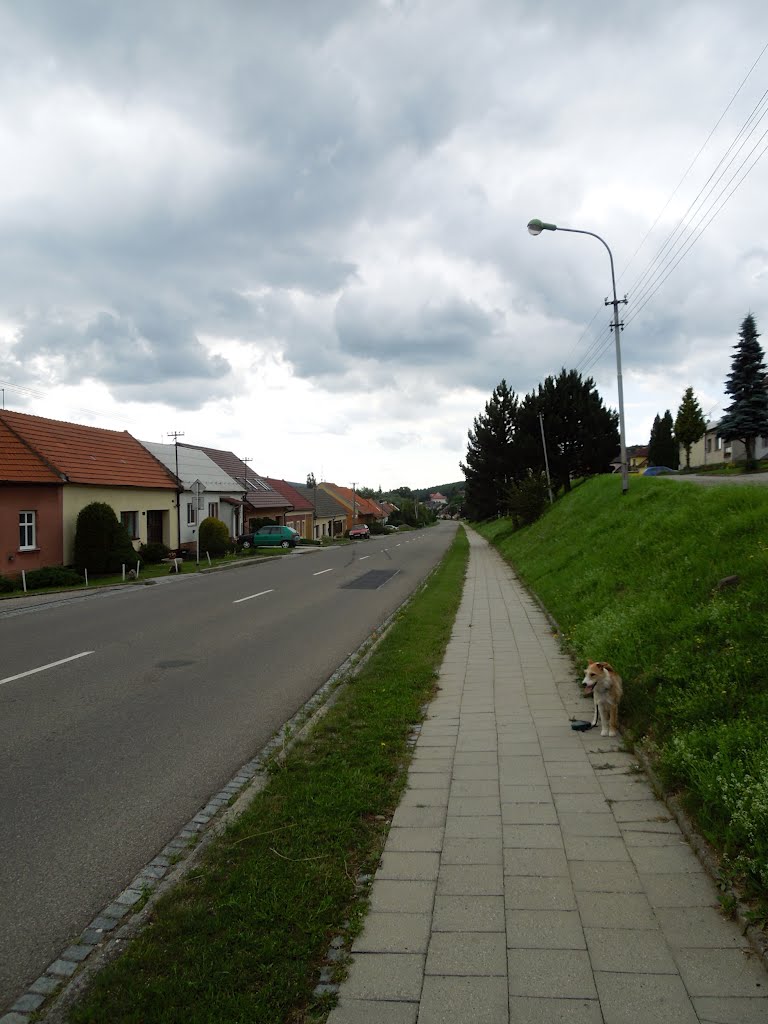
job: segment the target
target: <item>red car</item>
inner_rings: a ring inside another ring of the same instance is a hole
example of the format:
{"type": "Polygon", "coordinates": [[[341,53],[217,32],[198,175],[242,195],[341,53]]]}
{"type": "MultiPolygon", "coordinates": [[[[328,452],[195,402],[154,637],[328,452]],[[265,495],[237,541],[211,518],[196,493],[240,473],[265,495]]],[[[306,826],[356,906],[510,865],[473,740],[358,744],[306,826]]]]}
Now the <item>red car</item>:
{"type": "Polygon", "coordinates": [[[348,533],[348,537],[351,539],[370,539],[370,531],[368,526],[363,523],[352,525],[348,533]]]}

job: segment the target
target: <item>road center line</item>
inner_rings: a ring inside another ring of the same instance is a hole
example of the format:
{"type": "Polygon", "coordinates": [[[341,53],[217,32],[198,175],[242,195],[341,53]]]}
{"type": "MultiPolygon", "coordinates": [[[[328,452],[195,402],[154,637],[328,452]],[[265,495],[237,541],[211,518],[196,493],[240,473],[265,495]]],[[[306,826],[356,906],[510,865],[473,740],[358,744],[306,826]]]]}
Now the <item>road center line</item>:
{"type": "Polygon", "coordinates": [[[369,555],[367,556],[360,556],[359,561],[362,561],[372,556],[369,555]]]}
{"type": "Polygon", "coordinates": [[[331,568],[327,568],[329,569],[325,569],[318,572],[313,573],[313,576],[318,576],[334,570],[331,568]]]}
{"type": "Polygon", "coordinates": [[[26,677],[67,663],[84,657],[94,653],[93,651],[85,651],[78,654],[23,672],[6,678],[0,679],[0,685],[26,677]]]}
{"type": "Polygon", "coordinates": [[[273,589],[268,590],[239,599],[233,601],[234,604],[241,603],[273,592],[273,589]]]}

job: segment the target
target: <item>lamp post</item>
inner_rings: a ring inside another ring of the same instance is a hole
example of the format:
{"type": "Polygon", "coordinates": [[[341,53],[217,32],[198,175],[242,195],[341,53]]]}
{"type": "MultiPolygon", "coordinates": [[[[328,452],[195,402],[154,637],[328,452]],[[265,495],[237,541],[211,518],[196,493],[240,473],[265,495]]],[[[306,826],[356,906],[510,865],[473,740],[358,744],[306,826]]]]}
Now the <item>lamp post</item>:
{"type": "Polygon", "coordinates": [[[538,236],[543,231],[562,231],[587,235],[595,238],[602,243],[609,255],[611,272],[613,299],[606,299],[604,304],[613,306],[613,326],[616,354],[619,415],[620,450],[622,485],[622,494],[626,494],[628,489],[628,473],[625,436],[623,390],[620,339],[620,332],[623,325],[619,321],[618,309],[620,302],[627,303],[626,295],[622,301],[617,299],[613,256],[610,248],[603,238],[595,233],[584,230],[565,228],[533,218],[527,225],[529,233],[534,236],[538,236]]]}

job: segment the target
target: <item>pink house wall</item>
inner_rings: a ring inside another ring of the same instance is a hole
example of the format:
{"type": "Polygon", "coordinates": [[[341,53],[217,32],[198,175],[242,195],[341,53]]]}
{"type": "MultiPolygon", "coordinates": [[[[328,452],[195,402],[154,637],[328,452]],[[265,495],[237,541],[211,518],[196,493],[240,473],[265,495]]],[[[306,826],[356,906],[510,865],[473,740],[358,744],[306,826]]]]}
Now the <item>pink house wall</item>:
{"type": "Polygon", "coordinates": [[[22,570],[28,571],[46,566],[62,565],[63,556],[62,487],[54,485],[42,485],[8,484],[0,487],[0,574],[7,576],[20,576],[22,570]],[[21,511],[35,511],[36,545],[34,550],[20,551],[19,515],[21,511]]]}

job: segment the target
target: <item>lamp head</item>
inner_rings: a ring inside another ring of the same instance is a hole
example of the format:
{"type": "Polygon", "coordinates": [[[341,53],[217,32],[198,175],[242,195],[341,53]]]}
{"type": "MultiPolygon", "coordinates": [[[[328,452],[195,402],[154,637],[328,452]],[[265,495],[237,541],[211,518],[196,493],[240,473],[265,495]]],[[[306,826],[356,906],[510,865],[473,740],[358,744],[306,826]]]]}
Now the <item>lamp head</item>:
{"type": "Polygon", "coordinates": [[[537,218],[535,218],[528,222],[527,228],[531,235],[536,236],[540,234],[543,230],[552,231],[557,230],[557,225],[545,222],[537,218]]]}

